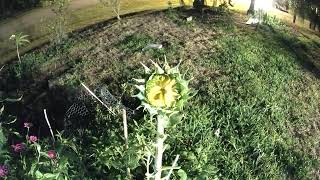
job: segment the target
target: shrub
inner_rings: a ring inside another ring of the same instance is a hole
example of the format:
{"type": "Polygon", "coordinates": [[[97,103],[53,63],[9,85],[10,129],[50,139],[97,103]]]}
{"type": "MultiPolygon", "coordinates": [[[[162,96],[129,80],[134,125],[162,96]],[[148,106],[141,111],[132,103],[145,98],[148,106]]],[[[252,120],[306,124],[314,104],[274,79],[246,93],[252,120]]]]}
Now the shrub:
{"type": "Polygon", "coordinates": [[[65,39],[67,31],[67,21],[66,16],[67,10],[69,6],[70,2],[70,0],[47,0],[48,4],[52,11],[55,15],[55,18],[53,19],[51,24],[47,25],[47,27],[49,30],[50,33],[51,31],[52,36],[51,38],[53,42],[59,44],[65,39]]]}

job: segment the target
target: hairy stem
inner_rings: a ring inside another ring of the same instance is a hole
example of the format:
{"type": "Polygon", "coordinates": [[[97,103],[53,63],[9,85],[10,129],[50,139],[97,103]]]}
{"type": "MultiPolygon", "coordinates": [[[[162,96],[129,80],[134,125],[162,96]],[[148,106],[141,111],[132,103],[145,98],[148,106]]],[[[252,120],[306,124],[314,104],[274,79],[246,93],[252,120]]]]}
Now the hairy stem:
{"type": "MultiPolygon", "coordinates": [[[[129,149],[128,140],[128,128],[127,121],[126,110],[124,108],[122,109],[123,119],[124,131],[125,145],[125,149],[127,150],[129,149]]],[[[131,168],[127,167],[127,176],[130,180],[131,178],[131,174],[130,169],[131,168]]]]}
{"type": "Polygon", "coordinates": [[[19,50],[19,45],[17,43],[16,48],[17,54],[20,65],[21,64],[21,60],[19,50]]]}
{"type": "Polygon", "coordinates": [[[164,131],[164,117],[158,115],[157,120],[157,131],[158,135],[157,136],[157,141],[156,148],[157,150],[155,160],[155,168],[156,172],[155,176],[155,180],[161,180],[162,166],[162,160],[164,149],[164,142],[165,138],[164,131]]]}

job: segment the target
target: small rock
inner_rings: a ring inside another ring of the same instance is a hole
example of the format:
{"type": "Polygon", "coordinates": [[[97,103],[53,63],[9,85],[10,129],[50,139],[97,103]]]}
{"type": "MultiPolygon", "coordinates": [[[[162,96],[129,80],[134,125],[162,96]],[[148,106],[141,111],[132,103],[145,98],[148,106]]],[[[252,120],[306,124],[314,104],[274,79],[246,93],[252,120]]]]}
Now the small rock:
{"type": "Polygon", "coordinates": [[[163,47],[163,45],[161,44],[150,44],[148,45],[144,48],[141,50],[144,51],[150,49],[162,49],[163,47]]]}
{"type": "Polygon", "coordinates": [[[248,25],[255,25],[261,22],[260,21],[258,18],[254,18],[250,17],[248,21],[245,23],[248,25]]]}
{"type": "Polygon", "coordinates": [[[189,22],[193,20],[193,17],[191,16],[186,19],[188,23],[189,22]]]}

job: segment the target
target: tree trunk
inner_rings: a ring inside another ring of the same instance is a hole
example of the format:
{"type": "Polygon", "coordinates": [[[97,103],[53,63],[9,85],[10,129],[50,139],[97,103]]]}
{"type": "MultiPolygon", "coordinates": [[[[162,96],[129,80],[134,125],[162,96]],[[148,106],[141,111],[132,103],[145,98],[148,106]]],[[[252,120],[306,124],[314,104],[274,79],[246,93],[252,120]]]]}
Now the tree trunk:
{"type": "Polygon", "coordinates": [[[186,6],[185,2],[183,1],[185,0],[180,0],[180,4],[182,7],[186,6]]]}
{"type": "Polygon", "coordinates": [[[247,12],[247,15],[252,14],[254,14],[254,12],[255,0],[251,0],[250,6],[247,12]]]}
{"type": "Polygon", "coordinates": [[[310,20],[309,27],[311,30],[312,26],[312,20],[310,20]]]}
{"type": "Polygon", "coordinates": [[[0,15],[1,17],[4,12],[4,9],[5,5],[4,7],[5,3],[4,5],[5,1],[2,0],[0,6],[0,15]]]}
{"type": "Polygon", "coordinates": [[[233,7],[232,0],[228,0],[228,4],[232,7],[233,7]]]}

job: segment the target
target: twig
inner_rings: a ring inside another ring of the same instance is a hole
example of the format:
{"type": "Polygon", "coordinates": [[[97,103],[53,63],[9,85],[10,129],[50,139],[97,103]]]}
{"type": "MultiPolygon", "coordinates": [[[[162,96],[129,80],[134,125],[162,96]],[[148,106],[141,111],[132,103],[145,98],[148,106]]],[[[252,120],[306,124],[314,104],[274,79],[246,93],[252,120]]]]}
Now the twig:
{"type": "Polygon", "coordinates": [[[5,66],[3,65],[0,69],[1,72],[2,70],[5,66]]]}
{"type": "MultiPolygon", "coordinates": [[[[125,145],[125,149],[127,150],[129,149],[128,140],[128,131],[127,120],[126,111],[123,107],[122,111],[123,113],[123,121],[124,129],[125,145]]],[[[130,169],[131,168],[127,167],[127,175],[129,179],[131,176],[130,169]]]]}
{"type": "Polygon", "coordinates": [[[169,180],[174,168],[176,165],[179,158],[179,155],[177,155],[174,161],[173,162],[173,163],[168,174],[165,178],[165,180],[169,180]]]}
{"type": "Polygon", "coordinates": [[[55,140],[53,132],[47,115],[46,109],[44,109],[44,113],[47,124],[49,128],[51,134],[54,142],[55,142],[55,140]]]}
{"type": "Polygon", "coordinates": [[[103,101],[98,98],[84,83],[81,83],[81,84],[94,98],[100,102],[103,106],[107,108],[109,112],[113,114],[115,117],[116,114],[104,103],[103,102],[103,101]]]}

